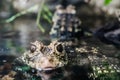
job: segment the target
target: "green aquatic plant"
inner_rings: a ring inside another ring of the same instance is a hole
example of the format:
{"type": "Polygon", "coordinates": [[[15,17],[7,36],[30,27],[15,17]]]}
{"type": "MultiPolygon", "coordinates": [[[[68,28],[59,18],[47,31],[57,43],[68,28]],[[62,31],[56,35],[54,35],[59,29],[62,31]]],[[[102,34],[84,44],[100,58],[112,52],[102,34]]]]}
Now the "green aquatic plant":
{"type": "Polygon", "coordinates": [[[41,24],[40,21],[41,18],[45,19],[48,23],[51,23],[53,21],[51,20],[52,14],[50,10],[49,9],[47,5],[46,7],[45,0],[41,0],[43,1],[39,4],[36,4],[31,7],[27,9],[22,11],[15,14],[9,18],[1,22],[4,23],[10,23],[14,21],[15,19],[24,15],[29,14],[32,12],[33,12],[33,10],[37,7],[39,7],[39,10],[37,16],[36,23],[39,29],[43,32],[45,32],[45,30],[41,24]]]}
{"type": "Polygon", "coordinates": [[[43,32],[45,32],[45,30],[42,26],[39,21],[40,21],[41,17],[45,19],[47,22],[51,23],[52,22],[50,17],[52,17],[52,13],[51,12],[45,4],[44,5],[44,0],[43,1],[43,2],[42,2],[40,7],[39,8],[38,14],[37,15],[36,24],[37,24],[39,29],[43,32]]]}
{"type": "Polygon", "coordinates": [[[104,5],[107,5],[111,3],[113,1],[111,0],[104,0],[104,5]]]}
{"type": "Polygon", "coordinates": [[[38,5],[35,5],[33,6],[28,9],[22,11],[18,13],[17,13],[4,21],[5,23],[9,23],[13,21],[17,18],[21,16],[32,12],[38,5]]]}

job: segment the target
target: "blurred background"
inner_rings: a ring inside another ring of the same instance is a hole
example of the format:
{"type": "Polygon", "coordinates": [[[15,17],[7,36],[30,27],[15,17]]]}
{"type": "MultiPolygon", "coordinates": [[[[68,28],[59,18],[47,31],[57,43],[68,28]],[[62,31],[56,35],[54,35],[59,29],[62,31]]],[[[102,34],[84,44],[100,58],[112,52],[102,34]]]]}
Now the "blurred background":
{"type": "MultiPolygon", "coordinates": [[[[47,44],[51,41],[50,38],[49,33],[52,26],[52,17],[54,13],[56,5],[64,3],[64,0],[1,0],[0,3],[0,54],[6,54],[21,55],[29,46],[30,42],[37,41],[35,40],[40,40],[47,44]]],[[[119,8],[120,10],[120,4],[119,0],[66,0],[67,2],[67,4],[72,4],[76,7],[78,19],[79,17],[82,23],[81,25],[87,27],[93,31],[99,27],[100,27],[106,24],[106,23],[114,18],[116,18],[116,13],[115,13],[119,8]]]]}

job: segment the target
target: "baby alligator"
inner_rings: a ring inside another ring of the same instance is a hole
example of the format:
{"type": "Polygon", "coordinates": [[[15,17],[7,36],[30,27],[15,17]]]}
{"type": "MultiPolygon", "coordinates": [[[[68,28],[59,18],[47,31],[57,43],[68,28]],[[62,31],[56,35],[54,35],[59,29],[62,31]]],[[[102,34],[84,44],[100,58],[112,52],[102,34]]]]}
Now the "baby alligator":
{"type": "Polygon", "coordinates": [[[81,25],[81,21],[80,19],[76,17],[76,13],[75,6],[72,5],[68,5],[65,9],[62,5],[58,5],[56,8],[55,14],[54,14],[53,18],[52,22],[53,20],[53,25],[51,29],[50,34],[52,38],[53,39],[57,39],[57,40],[59,39],[63,41],[66,40],[64,41],[78,39],[82,36],[83,36],[84,32],[83,34],[83,29],[81,25]]]}
{"type": "MultiPolygon", "coordinates": [[[[116,72],[120,72],[120,67],[118,65],[120,64],[119,61],[119,60],[107,57],[101,55],[101,53],[97,48],[93,47],[84,46],[76,48],[76,47],[69,46],[62,42],[54,41],[48,45],[49,46],[43,44],[42,42],[36,41],[32,43],[31,42],[31,46],[29,50],[24,53],[21,57],[17,58],[18,61],[20,61],[25,64],[35,69],[40,72],[44,71],[48,71],[55,70],[55,69],[67,66],[78,65],[80,66],[85,65],[87,67],[88,67],[92,66],[93,70],[99,71],[97,70],[98,68],[100,72],[103,72],[104,70],[111,73],[115,71],[116,72]],[[107,68],[111,68],[109,69],[107,68]],[[108,71],[106,70],[108,69],[108,71]]],[[[94,74],[89,74],[89,76],[93,75],[94,74]]]]}

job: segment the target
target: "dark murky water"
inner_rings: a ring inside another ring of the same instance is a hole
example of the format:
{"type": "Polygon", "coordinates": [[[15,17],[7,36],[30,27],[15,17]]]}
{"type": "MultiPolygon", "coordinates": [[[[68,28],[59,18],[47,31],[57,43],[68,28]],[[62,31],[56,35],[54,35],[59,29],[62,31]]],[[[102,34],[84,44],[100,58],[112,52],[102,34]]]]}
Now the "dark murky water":
{"type": "MultiPolygon", "coordinates": [[[[88,76],[83,72],[86,72],[84,68],[84,67],[77,66],[69,67],[64,67],[67,69],[65,69],[66,71],[64,72],[63,73],[61,69],[56,70],[56,71],[39,74],[41,76],[38,76],[34,75],[34,70],[32,73],[32,69],[27,71],[29,73],[24,73],[23,75],[20,71],[20,73],[16,75],[17,77],[14,76],[14,72],[10,72],[13,71],[13,62],[15,58],[21,55],[25,50],[29,48],[30,44],[30,42],[32,42],[36,40],[40,40],[46,44],[49,44],[51,40],[50,39],[49,33],[50,27],[45,27],[47,31],[44,34],[40,32],[40,31],[36,25],[35,22],[35,20],[23,19],[17,19],[13,24],[5,25],[3,26],[8,28],[8,27],[12,26],[11,28],[7,30],[8,29],[2,30],[2,32],[0,34],[1,35],[0,38],[0,77],[2,77],[9,74],[10,75],[12,75],[13,76],[7,77],[8,80],[12,77],[17,78],[14,80],[19,80],[23,79],[28,80],[35,80],[44,79],[42,80],[48,79],[52,77],[53,77],[53,80],[58,80],[58,78],[62,80],[88,80],[88,76]],[[64,75],[68,74],[67,75],[67,76],[64,75]],[[27,79],[26,77],[27,75],[27,79]]],[[[81,43],[91,45],[89,46],[99,47],[99,50],[101,50],[102,54],[111,57],[116,57],[120,59],[120,54],[119,50],[115,48],[115,47],[111,45],[107,45],[101,42],[94,37],[90,36],[92,37],[87,37],[83,39],[81,39],[81,43]]],[[[48,24],[45,25],[48,26],[48,24]]]]}
{"type": "MultiPolygon", "coordinates": [[[[30,33],[35,37],[34,35],[38,35],[36,36],[37,38],[35,39],[35,38],[32,40],[31,37],[32,36],[23,35],[27,37],[25,39],[21,39],[21,37],[15,38],[15,36],[12,37],[14,38],[9,38],[1,39],[0,46],[1,47],[0,52],[0,77],[2,77],[9,74],[9,75],[13,75],[15,73],[10,71],[13,71],[13,67],[14,67],[12,63],[13,63],[14,59],[19,56],[22,55],[22,54],[29,46],[30,41],[34,41],[34,40],[38,39],[36,40],[41,40],[45,43],[47,44],[51,42],[50,41],[47,37],[49,37],[48,35],[39,37],[40,36],[39,34],[41,33],[37,32],[27,32],[27,33],[31,34],[30,33]],[[21,41],[22,40],[24,41],[21,41]],[[25,43],[27,44],[24,44],[25,43]]],[[[66,68],[65,70],[67,71],[63,72],[62,73],[62,69],[59,69],[51,72],[41,73],[37,75],[41,75],[39,76],[37,76],[35,75],[36,71],[32,71],[32,69],[27,71],[27,73],[22,74],[24,71],[21,73],[21,72],[17,75],[16,76],[18,77],[14,77],[15,79],[16,80],[22,80],[20,79],[29,80],[41,80],[41,79],[45,80],[52,77],[53,79],[54,80],[59,80],[57,79],[64,80],[94,80],[92,79],[88,79],[88,76],[85,74],[84,76],[84,72],[86,72],[86,68],[85,70],[84,67],[76,66],[72,66],[74,67],[64,67],[66,68]],[[68,74],[67,75],[67,76],[64,75],[68,74]],[[69,73],[69,77],[68,75],[69,73]],[[27,75],[27,79],[26,77],[27,75]]],[[[120,54],[119,50],[115,48],[115,47],[111,45],[107,45],[92,37],[87,37],[89,38],[85,38],[80,41],[84,43],[84,40],[88,45],[92,46],[99,47],[99,51],[100,49],[102,53],[103,54],[107,56],[120,58],[120,54]]],[[[8,80],[11,78],[7,77],[8,80]]]]}

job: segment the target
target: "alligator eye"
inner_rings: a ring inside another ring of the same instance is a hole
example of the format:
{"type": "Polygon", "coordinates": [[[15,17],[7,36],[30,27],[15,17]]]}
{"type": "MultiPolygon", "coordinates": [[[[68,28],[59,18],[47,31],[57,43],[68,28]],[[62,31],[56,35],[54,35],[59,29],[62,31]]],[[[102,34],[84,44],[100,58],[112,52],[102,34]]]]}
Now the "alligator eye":
{"type": "Polygon", "coordinates": [[[32,54],[36,49],[36,46],[35,45],[31,45],[30,50],[32,54]]]}
{"type": "Polygon", "coordinates": [[[58,52],[62,52],[63,51],[63,47],[62,44],[58,44],[56,47],[56,49],[58,52]]]}

